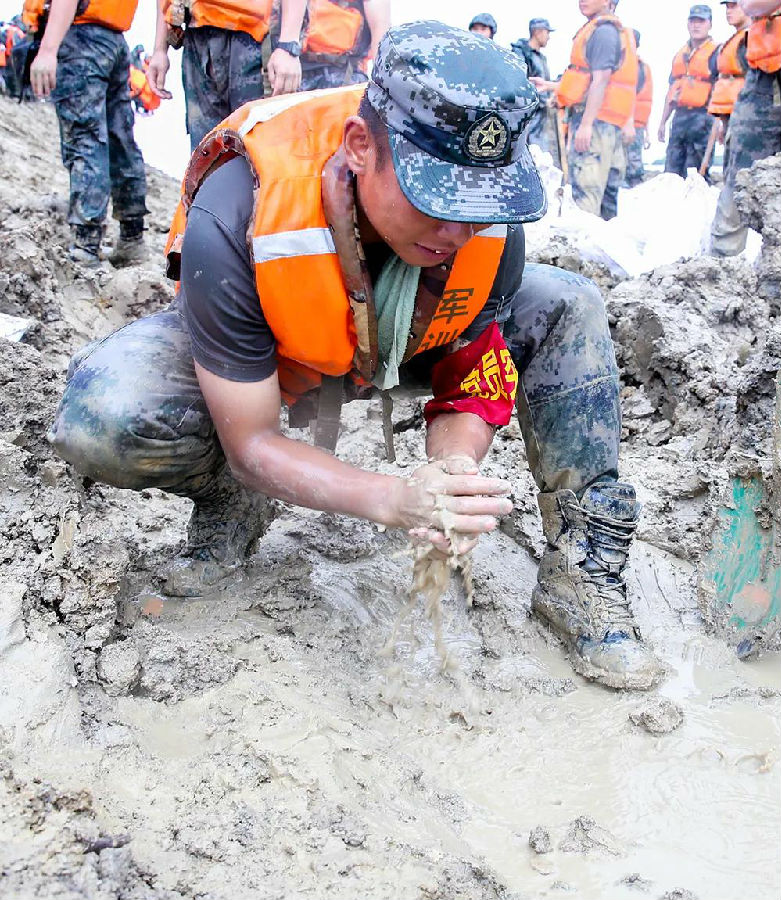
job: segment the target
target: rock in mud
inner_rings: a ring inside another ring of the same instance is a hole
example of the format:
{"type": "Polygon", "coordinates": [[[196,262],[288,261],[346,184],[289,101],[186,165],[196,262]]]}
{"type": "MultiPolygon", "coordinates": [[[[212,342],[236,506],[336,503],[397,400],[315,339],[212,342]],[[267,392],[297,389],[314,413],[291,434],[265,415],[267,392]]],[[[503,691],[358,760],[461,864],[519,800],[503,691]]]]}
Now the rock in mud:
{"type": "Polygon", "coordinates": [[[629,714],[630,721],[635,725],[643,728],[651,734],[667,734],[681,726],[684,717],[682,708],[676,703],[666,698],[655,697],[629,714]]]}
{"type": "Polygon", "coordinates": [[[660,897],[660,900],[698,900],[697,895],[690,891],[685,889],[675,889],[666,893],[660,897]]]}
{"type": "Polygon", "coordinates": [[[552,851],[552,843],[549,831],[542,826],[537,826],[531,832],[529,836],[529,846],[536,854],[544,854],[552,851]]]}
{"type": "Polygon", "coordinates": [[[110,644],[102,648],[97,664],[97,672],[98,678],[109,696],[116,697],[125,695],[131,692],[138,683],[141,675],[141,660],[137,648],[131,643],[127,641],[110,644]]]}
{"type": "Polygon", "coordinates": [[[623,849],[618,839],[607,830],[598,825],[593,818],[586,816],[581,816],[571,822],[564,838],[558,848],[561,852],[586,854],[593,853],[604,853],[615,856],[623,855],[623,849]]]}

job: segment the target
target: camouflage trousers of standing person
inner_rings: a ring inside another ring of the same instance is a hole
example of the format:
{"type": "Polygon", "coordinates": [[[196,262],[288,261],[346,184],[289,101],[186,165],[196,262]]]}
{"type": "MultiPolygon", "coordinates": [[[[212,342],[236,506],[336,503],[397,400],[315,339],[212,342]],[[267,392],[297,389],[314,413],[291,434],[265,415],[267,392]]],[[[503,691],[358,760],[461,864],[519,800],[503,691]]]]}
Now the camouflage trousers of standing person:
{"type": "Polygon", "coordinates": [[[338,64],[317,63],[307,62],[305,58],[301,58],[302,72],[301,91],[307,91],[338,87],[349,84],[363,83],[368,80],[367,75],[357,68],[358,61],[345,57],[346,62],[338,64]]]}
{"type": "Polygon", "coordinates": [[[555,109],[550,109],[543,105],[534,115],[530,124],[527,137],[528,143],[537,145],[542,150],[551,154],[554,165],[561,169],[561,161],[558,148],[556,117],[557,113],[555,109]]]}
{"type": "Polygon", "coordinates": [[[247,33],[208,26],[185,29],[182,60],[182,78],[186,107],[186,128],[190,137],[191,149],[195,149],[206,134],[244,103],[264,97],[268,89],[264,79],[264,46],[247,33]]]}
{"type": "Polygon", "coordinates": [[[729,162],[711,230],[711,250],[717,256],[737,255],[746,247],[747,229],[738,212],[734,200],[734,190],[737,173],[743,169],[749,168],[755,162],[781,152],[781,74],[772,75],[750,69],[730,119],[729,162]]]}
{"type": "Polygon", "coordinates": [[[646,139],[646,131],[645,127],[637,127],[635,140],[626,147],[626,170],[625,179],[626,185],[630,188],[635,187],[644,182],[645,178],[645,173],[643,159],[643,149],[646,139]]]}
{"type": "MultiPolygon", "coordinates": [[[[176,302],[169,309],[134,322],[81,350],[70,363],[65,390],[49,435],[58,453],[85,476],[120,487],[138,490],[153,487],[208,503],[224,473],[225,459],[196,376],[184,317],[176,302]]],[[[509,348],[521,375],[518,399],[519,418],[533,475],[541,491],[571,490],[580,494],[593,482],[617,479],[620,418],[618,373],[602,297],[594,284],[581,276],[549,266],[528,265],[520,290],[506,301],[498,316],[509,348]]]]}
{"type": "MultiPolygon", "coordinates": [[[[674,112],[666,154],[665,172],[677,174],[685,179],[689,168],[699,169],[705,155],[714,120],[707,112],[707,108],[693,109],[680,108],[674,112]]],[[[706,180],[709,180],[709,165],[705,174],[706,180]]]]}
{"type": "Polygon", "coordinates": [[[56,86],[52,94],[59,122],[62,160],[70,174],[70,196],[68,222],[74,226],[100,226],[105,219],[110,197],[113,205],[113,216],[121,221],[140,218],[146,214],[146,182],[143,158],[133,136],[134,118],[129,91],[129,49],[123,36],[101,25],[72,25],[63,39],[58,53],[56,86]]]}
{"type": "MultiPolygon", "coordinates": [[[[620,127],[598,120],[593,125],[591,142],[588,151],[580,152],[575,150],[572,138],[569,153],[569,167],[573,198],[579,207],[585,211],[609,220],[617,215],[618,191],[624,180],[626,165],[626,156],[620,127]]],[[[569,127],[576,133],[580,122],[579,117],[571,121],[569,127]]]]}

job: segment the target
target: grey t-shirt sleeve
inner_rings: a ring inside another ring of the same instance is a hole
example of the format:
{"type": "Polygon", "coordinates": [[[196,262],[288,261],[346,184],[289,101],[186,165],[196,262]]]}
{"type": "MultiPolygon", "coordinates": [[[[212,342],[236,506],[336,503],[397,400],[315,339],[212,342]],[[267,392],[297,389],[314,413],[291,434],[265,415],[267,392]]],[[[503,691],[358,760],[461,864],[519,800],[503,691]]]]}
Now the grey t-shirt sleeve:
{"type": "Polygon", "coordinates": [[[525,238],[522,225],[508,226],[508,234],[489,298],[482,310],[464,332],[462,338],[468,341],[476,340],[491,323],[495,320],[501,327],[510,315],[512,298],[521,287],[525,262],[525,238]]]}
{"type": "Polygon", "coordinates": [[[621,40],[617,27],[611,23],[606,23],[597,27],[587,43],[586,48],[586,56],[589,67],[592,71],[601,70],[617,70],[621,64],[621,40]]]}
{"type": "Polygon", "coordinates": [[[191,339],[193,359],[209,372],[231,381],[244,382],[263,381],[276,371],[276,346],[274,336],[265,319],[258,296],[246,237],[253,211],[253,177],[247,161],[241,157],[225,164],[207,178],[198,193],[188,216],[182,248],[180,296],[191,339]]]}

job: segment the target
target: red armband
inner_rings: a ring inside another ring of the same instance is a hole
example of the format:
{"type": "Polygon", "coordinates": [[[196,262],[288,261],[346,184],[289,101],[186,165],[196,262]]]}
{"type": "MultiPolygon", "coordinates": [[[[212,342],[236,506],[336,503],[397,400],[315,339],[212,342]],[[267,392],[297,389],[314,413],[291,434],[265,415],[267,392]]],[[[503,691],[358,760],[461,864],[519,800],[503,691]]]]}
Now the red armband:
{"type": "Polygon", "coordinates": [[[455,412],[467,412],[475,414],[492,426],[503,426],[509,424],[515,404],[518,382],[518,371],[496,323],[494,321],[476,340],[438,362],[432,369],[432,382],[433,398],[425,405],[424,414],[427,426],[440,414],[455,412]]]}

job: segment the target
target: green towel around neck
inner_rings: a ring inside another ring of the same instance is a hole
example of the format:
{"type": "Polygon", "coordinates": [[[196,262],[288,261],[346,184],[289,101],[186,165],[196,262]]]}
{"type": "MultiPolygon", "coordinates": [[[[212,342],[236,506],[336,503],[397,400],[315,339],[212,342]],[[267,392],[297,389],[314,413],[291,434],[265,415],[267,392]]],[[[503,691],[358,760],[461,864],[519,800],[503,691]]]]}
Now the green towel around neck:
{"type": "Polygon", "coordinates": [[[373,384],[382,390],[387,390],[399,384],[399,366],[405,353],[411,325],[421,268],[409,265],[394,254],[384,265],[374,289],[374,297],[378,326],[378,349],[379,363],[373,384]]]}

